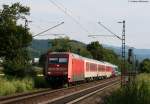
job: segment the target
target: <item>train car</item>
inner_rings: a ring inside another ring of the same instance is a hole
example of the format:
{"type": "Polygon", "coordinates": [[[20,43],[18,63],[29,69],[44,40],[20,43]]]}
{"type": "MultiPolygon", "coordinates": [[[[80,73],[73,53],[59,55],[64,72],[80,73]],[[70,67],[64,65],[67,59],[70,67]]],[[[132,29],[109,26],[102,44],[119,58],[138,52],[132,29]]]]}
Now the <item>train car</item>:
{"type": "Polygon", "coordinates": [[[48,81],[53,82],[71,83],[88,80],[92,80],[96,78],[104,78],[113,76],[113,73],[115,69],[113,64],[107,62],[99,61],[83,57],[79,55],[73,53],[67,52],[51,52],[47,54],[47,59],[45,68],[44,73],[45,76],[48,81]]]}
{"type": "Polygon", "coordinates": [[[84,77],[86,80],[87,80],[91,79],[89,80],[97,78],[101,79],[106,77],[106,65],[102,62],[96,60],[85,58],[84,59],[85,64],[84,77]]]}

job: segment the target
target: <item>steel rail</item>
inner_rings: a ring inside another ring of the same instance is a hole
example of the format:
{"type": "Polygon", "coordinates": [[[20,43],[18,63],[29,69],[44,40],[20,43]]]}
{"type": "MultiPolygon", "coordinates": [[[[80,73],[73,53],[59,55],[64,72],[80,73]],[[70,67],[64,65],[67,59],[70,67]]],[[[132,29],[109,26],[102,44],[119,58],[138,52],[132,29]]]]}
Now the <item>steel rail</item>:
{"type": "Polygon", "coordinates": [[[99,83],[103,83],[109,80],[118,79],[119,79],[117,76],[116,78],[112,78],[98,81],[87,83],[81,84],[76,86],[72,86],[67,88],[55,89],[57,90],[47,89],[42,91],[42,90],[38,92],[37,90],[37,92],[22,94],[17,95],[8,97],[0,98],[0,104],[17,104],[15,103],[20,104],[20,103],[22,104],[22,102],[24,102],[23,104],[32,104],[34,101],[34,104],[38,103],[42,101],[47,101],[45,100],[53,99],[57,97],[64,96],[64,94],[67,94],[81,90],[82,90],[90,86],[90,87],[95,85],[99,83]]]}
{"type": "Polygon", "coordinates": [[[90,96],[95,93],[99,91],[105,90],[104,89],[109,87],[115,84],[117,84],[121,81],[118,79],[114,79],[116,80],[113,80],[102,83],[99,84],[85,89],[74,92],[60,97],[44,102],[38,104],[72,104],[78,101],[80,101],[76,99],[81,99],[82,97],[82,99],[86,97],[90,96]]]}
{"type": "Polygon", "coordinates": [[[120,82],[115,82],[117,83],[114,83],[99,89],[95,91],[85,95],[74,100],[67,103],[68,104],[74,104],[79,102],[87,98],[88,98],[93,95],[99,92],[101,92],[108,88],[115,86],[120,84],[120,82]]]}

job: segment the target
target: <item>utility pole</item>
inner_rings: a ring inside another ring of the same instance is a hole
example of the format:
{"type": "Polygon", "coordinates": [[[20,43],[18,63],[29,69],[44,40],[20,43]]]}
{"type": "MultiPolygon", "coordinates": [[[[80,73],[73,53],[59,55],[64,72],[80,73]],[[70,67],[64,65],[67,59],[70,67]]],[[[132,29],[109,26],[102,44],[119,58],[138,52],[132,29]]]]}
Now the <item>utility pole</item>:
{"type": "MultiPolygon", "coordinates": [[[[121,72],[121,86],[125,85],[126,83],[127,75],[126,77],[127,72],[125,62],[126,61],[125,56],[125,30],[126,32],[125,28],[126,28],[125,24],[125,20],[122,21],[117,23],[122,23],[123,24],[122,37],[121,37],[117,35],[108,28],[105,26],[100,22],[97,23],[100,25],[106,30],[110,33],[113,35],[111,36],[113,36],[117,38],[122,41],[122,59],[121,72]]],[[[104,36],[104,35],[89,35],[89,37],[96,36],[104,36]]],[[[111,35],[106,35],[105,36],[109,36],[110,38],[111,35]]]]}
{"type": "Polygon", "coordinates": [[[126,61],[125,54],[125,20],[121,21],[123,22],[119,22],[117,23],[122,23],[123,24],[122,37],[122,63],[121,68],[122,66],[121,73],[121,85],[122,87],[125,83],[126,85],[127,72],[125,62],[126,61]]]}
{"type": "Polygon", "coordinates": [[[25,30],[26,35],[27,33],[28,27],[28,23],[33,21],[29,21],[25,18],[22,19],[25,19],[25,26],[24,24],[25,30]]]}
{"type": "Polygon", "coordinates": [[[27,33],[28,21],[29,20],[25,19],[25,33],[27,33]]]}

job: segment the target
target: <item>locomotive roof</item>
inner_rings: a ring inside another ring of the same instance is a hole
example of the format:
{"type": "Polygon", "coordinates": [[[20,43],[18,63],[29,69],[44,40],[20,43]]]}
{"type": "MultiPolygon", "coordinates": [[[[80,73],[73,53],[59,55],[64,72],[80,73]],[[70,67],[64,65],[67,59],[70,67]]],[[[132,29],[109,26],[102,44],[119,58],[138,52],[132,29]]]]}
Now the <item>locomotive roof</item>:
{"type": "Polygon", "coordinates": [[[68,52],[52,52],[49,54],[71,54],[73,57],[82,59],[88,62],[92,62],[95,63],[93,62],[97,63],[102,64],[116,68],[119,67],[115,65],[105,61],[100,61],[93,59],[87,58],[74,53],[68,52]]]}

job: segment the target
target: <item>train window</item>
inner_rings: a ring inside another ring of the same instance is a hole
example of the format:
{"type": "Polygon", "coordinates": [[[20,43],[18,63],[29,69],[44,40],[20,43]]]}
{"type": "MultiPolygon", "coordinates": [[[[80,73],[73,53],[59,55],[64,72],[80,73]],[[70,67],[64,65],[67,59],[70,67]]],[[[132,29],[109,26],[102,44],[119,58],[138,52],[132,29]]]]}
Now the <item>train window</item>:
{"type": "Polygon", "coordinates": [[[59,58],[59,63],[64,63],[64,64],[68,62],[67,58],[59,58]]]}
{"type": "Polygon", "coordinates": [[[58,58],[49,58],[49,63],[51,64],[58,63],[58,58]]]}

